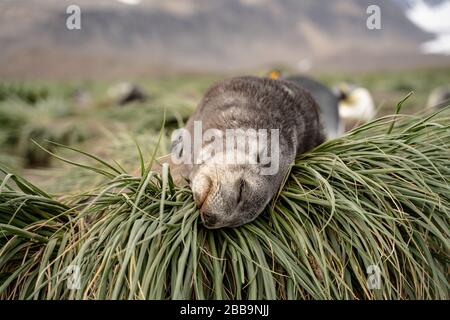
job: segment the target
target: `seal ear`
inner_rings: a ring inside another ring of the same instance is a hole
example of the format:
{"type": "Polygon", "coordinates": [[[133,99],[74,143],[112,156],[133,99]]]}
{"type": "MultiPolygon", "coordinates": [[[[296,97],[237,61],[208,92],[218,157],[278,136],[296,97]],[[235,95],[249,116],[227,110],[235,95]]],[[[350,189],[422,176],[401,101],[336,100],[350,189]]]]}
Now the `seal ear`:
{"type": "Polygon", "coordinates": [[[183,145],[184,147],[183,140],[183,132],[182,130],[178,130],[172,134],[172,141],[171,150],[170,152],[178,158],[181,159],[183,155],[183,145]]]}

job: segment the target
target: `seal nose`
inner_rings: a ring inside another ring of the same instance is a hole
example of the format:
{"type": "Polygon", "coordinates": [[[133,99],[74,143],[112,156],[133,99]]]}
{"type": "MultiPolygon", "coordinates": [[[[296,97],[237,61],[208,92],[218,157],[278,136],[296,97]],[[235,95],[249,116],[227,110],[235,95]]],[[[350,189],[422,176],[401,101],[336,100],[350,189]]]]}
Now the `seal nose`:
{"type": "Polygon", "coordinates": [[[204,175],[202,175],[194,180],[193,187],[192,185],[192,190],[194,194],[194,200],[196,203],[198,208],[201,208],[203,204],[206,200],[211,190],[212,185],[212,181],[211,180],[208,176],[204,175]]]}
{"type": "Polygon", "coordinates": [[[218,220],[216,216],[209,212],[205,211],[203,211],[201,217],[202,215],[203,224],[207,227],[212,227],[216,224],[218,220]]]}

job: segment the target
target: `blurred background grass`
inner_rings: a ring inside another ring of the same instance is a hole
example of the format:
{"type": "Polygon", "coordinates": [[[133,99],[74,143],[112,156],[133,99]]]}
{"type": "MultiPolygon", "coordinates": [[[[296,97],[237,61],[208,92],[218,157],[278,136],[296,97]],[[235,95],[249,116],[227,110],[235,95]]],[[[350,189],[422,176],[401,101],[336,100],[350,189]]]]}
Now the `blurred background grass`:
{"type": "MultiPolygon", "coordinates": [[[[165,116],[165,131],[157,155],[162,155],[168,152],[170,134],[173,129],[182,126],[190,115],[194,111],[204,92],[212,83],[224,77],[218,74],[200,75],[186,75],[136,79],[132,81],[148,96],[146,101],[120,105],[108,92],[117,82],[104,80],[66,81],[50,81],[0,82],[0,162],[9,169],[25,177],[52,192],[66,192],[98,183],[89,173],[72,166],[67,166],[36,146],[33,140],[51,151],[56,151],[47,141],[52,141],[77,147],[105,158],[111,161],[117,161],[132,173],[137,167],[137,152],[134,142],[135,139],[144,150],[144,154],[149,155],[153,152],[165,116]]],[[[359,73],[317,73],[316,78],[331,86],[346,81],[357,83],[369,89],[373,95],[379,116],[392,113],[396,103],[412,91],[414,95],[406,102],[402,110],[403,113],[414,113],[424,108],[429,94],[437,86],[450,82],[450,66],[435,68],[424,68],[396,71],[382,71],[359,73]]],[[[254,75],[265,75],[268,70],[258,70],[254,75]]]]}
{"type": "MultiPolygon", "coordinates": [[[[66,166],[35,145],[34,140],[51,151],[56,151],[48,144],[48,140],[80,148],[111,160],[119,161],[127,170],[134,171],[137,165],[137,151],[134,144],[135,139],[148,155],[153,151],[157,137],[166,115],[165,132],[158,155],[167,154],[171,130],[182,125],[196,107],[207,87],[225,76],[216,75],[184,75],[137,79],[134,83],[140,87],[149,97],[145,102],[135,102],[121,106],[108,95],[108,88],[114,85],[114,81],[54,81],[0,82],[0,162],[11,170],[28,178],[51,191],[58,192],[68,191],[86,185],[90,180],[89,174],[79,169],[66,166]]],[[[450,67],[427,68],[405,71],[382,71],[366,73],[338,74],[318,74],[316,78],[331,86],[344,81],[351,81],[367,88],[371,91],[378,109],[378,115],[393,113],[393,106],[411,91],[415,94],[408,100],[403,109],[403,113],[414,113],[424,108],[428,96],[432,89],[442,84],[450,82],[450,67]]],[[[262,76],[266,70],[254,73],[262,76]]]]}
{"type": "Polygon", "coordinates": [[[3,0],[0,4],[0,164],[57,193],[89,183],[80,170],[67,167],[36,146],[33,140],[53,152],[55,148],[47,140],[77,147],[100,156],[123,163],[127,170],[135,171],[137,154],[133,139],[138,140],[145,153],[152,153],[165,116],[165,132],[157,154],[167,153],[171,130],[182,125],[194,110],[205,90],[214,82],[225,77],[247,74],[265,76],[272,69],[278,69],[289,75],[299,74],[313,77],[331,86],[346,82],[367,88],[373,96],[379,116],[392,113],[396,104],[410,92],[415,92],[404,106],[402,112],[411,113],[422,110],[432,89],[450,84],[450,50],[443,40],[448,39],[450,0],[317,0],[311,1],[281,0],[141,0],[130,2],[119,0],[77,1],[80,11],[80,28],[68,30],[67,21],[71,16],[66,9],[74,3],[69,0],[3,0]],[[133,84],[148,98],[124,105],[112,93],[121,82],[133,84]],[[368,8],[374,4],[380,8],[380,29],[368,28],[368,8]]]}

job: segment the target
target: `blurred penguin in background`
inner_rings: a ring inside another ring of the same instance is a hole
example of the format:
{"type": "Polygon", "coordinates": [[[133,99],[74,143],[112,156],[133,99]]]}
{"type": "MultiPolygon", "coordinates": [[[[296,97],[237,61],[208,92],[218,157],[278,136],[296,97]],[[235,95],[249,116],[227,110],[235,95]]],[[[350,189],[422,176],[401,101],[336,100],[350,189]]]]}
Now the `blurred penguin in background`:
{"type": "Polygon", "coordinates": [[[449,105],[450,105],[450,85],[445,85],[447,86],[442,86],[434,89],[429,96],[427,104],[428,109],[429,108],[439,108],[437,109],[443,108],[449,105]]]}
{"type": "Polygon", "coordinates": [[[324,128],[328,139],[330,139],[338,137],[344,133],[344,128],[339,115],[339,100],[338,98],[331,89],[317,81],[308,77],[298,75],[290,76],[285,76],[279,71],[270,71],[268,76],[272,79],[281,79],[293,82],[309,92],[315,100],[319,106],[322,114],[324,128]]]}
{"type": "Polygon", "coordinates": [[[136,84],[128,82],[121,82],[110,87],[107,92],[108,97],[116,104],[122,106],[135,102],[140,102],[142,103],[144,102],[149,98],[145,92],[141,87],[136,84]]]}
{"type": "Polygon", "coordinates": [[[343,83],[334,88],[335,93],[339,101],[339,113],[340,117],[345,124],[346,130],[350,130],[357,125],[372,120],[375,116],[375,105],[372,97],[369,91],[365,88],[351,84],[343,83]]]}

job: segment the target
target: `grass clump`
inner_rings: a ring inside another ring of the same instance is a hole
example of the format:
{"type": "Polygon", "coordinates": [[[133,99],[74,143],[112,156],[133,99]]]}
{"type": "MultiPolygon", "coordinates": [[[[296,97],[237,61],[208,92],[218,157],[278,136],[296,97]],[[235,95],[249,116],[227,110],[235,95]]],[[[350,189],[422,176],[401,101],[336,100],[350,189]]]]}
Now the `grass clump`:
{"type": "Polygon", "coordinates": [[[49,140],[69,145],[84,141],[88,137],[94,136],[95,132],[88,119],[74,120],[73,116],[76,112],[73,107],[61,99],[53,98],[39,101],[32,105],[28,104],[21,100],[17,99],[13,99],[0,102],[0,123],[2,124],[0,128],[0,148],[3,152],[12,154],[23,159],[23,165],[29,167],[47,167],[50,165],[51,157],[48,153],[36,147],[32,140],[37,140],[46,145],[47,149],[53,147],[44,141],[49,140]]]}
{"type": "Polygon", "coordinates": [[[19,177],[7,174],[0,185],[0,298],[5,299],[338,299],[449,299],[450,167],[450,107],[437,114],[417,116],[390,116],[379,119],[355,129],[341,138],[327,142],[297,159],[283,188],[261,216],[252,223],[233,229],[208,230],[203,227],[189,189],[174,186],[169,176],[161,177],[145,169],[139,177],[127,174],[119,165],[107,163],[100,159],[98,167],[87,167],[108,179],[105,184],[75,195],[55,197],[47,194],[19,177]],[[370,266],[380,268],[380,289],[370,289],[367,284],[370,266]],[[78,290],[68,287],[74,265],[80,273],[78,290]]]}
{"type": "Polygon", "coordinates": [[[11,99],[19,99],[29,104],[34,104],[41,100],[44,100],[49,97],[49,90],[42,86],[28,84],[18,83],[10,83],[0,82],[0,101],[11,99]]]}

